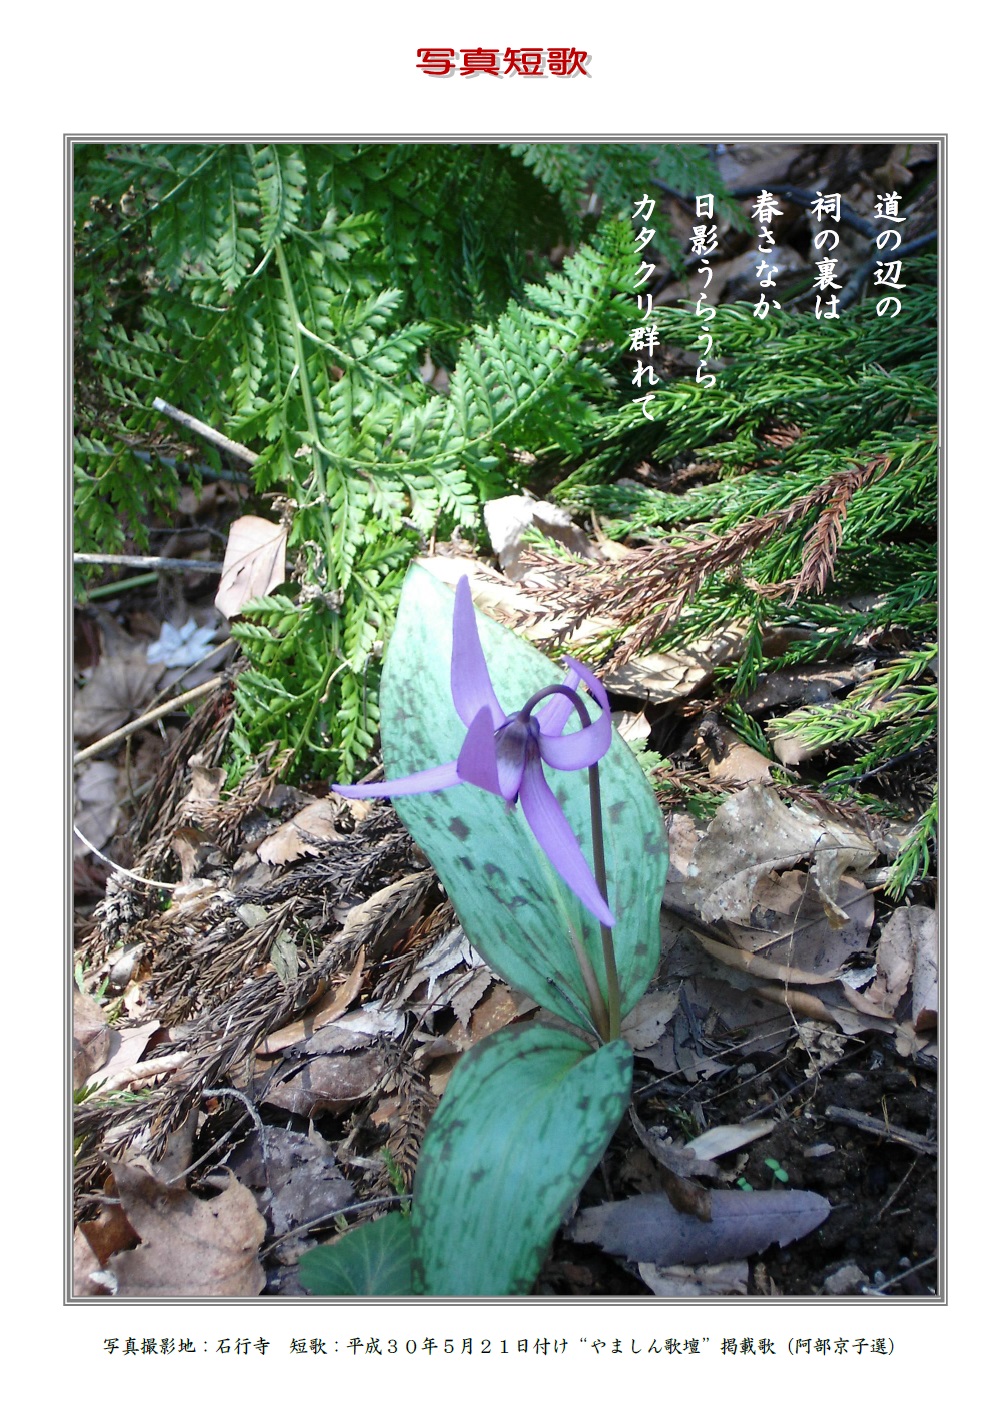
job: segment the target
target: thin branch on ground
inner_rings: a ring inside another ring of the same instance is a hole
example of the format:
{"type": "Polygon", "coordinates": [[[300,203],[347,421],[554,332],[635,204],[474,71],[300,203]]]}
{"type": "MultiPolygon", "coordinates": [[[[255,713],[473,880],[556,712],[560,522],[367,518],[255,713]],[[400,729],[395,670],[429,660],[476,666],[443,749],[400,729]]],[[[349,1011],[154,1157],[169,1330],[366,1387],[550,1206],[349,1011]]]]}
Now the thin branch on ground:
{"type": "Polygon", "coordinates": [[[233,458],[253,465],[258,458],[256,453],[249,448],[228,438],[205,423],[160,398],[155,398],[152,404],[153,408],[193,433],[203,438],[233,458]]]}
{"type": "Polygon", "coordinates": [[[75,754],[73,761],[75,766],[102,753],[115,746],[129,735],[155,722],[162,717],[184,707],[194,700],[221,687],[227,677],[222,674],[162,704],[126,724],[75,754]]]}
{"type": "MultiPolygon", "coordinates": [[[[270,1190],[269,1181],[269,1167],[265,1129],[262,1119],[253,1103],[245,1094],[236,1088],[228,1086],[215,1086],[204,1089],[201,1093],[201,1098],[205,1100],[212,1097],[237,1099],[256,1127],[262,1151],[266,1188],[270,1190]]],[[[222,1136],[218,1138],[206,1153],[166,1182],[169,1186],[181,1179],[187,1178],[191,1173],[213,1158],[217,1153],[234,1135],[236,1130],[242,1123],[240,1118],[235,1125],[228,1128],[222,1136]]]]}
{"type": "Polygon", "coordinates": [[[142,556],[85,552],[74,552],[74,565],[105,565],[156,571],[161,570],[186,570],[220,574],[223,568],[222,562],[205,561],[182,558],[158,556],[142,556]]]}
{"type": "Polygon", "coordinates": [[[825,1113],[827,1118],[882,1137],[920,1152],[936,1156],[938,1149],[936,1142],[914,1132],[887,1123],[883,1120],[846,1108],[835,1105],[826,1106],[825,1113]]]}

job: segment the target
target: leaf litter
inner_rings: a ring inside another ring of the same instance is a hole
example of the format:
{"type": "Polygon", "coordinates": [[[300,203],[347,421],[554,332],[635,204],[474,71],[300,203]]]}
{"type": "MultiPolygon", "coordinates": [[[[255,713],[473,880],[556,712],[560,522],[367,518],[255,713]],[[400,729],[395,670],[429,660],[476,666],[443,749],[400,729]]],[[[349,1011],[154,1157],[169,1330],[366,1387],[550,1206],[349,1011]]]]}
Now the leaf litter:
{"type": "MultiPolygon", "coordinates": [[[[195,1115],[202,1143],[219,1136],[222,1110],[201,1104],[202,1088],[226,1078],[268,1116],[294,1117],[296,1146],[269,1123],[221,1161],[250,1191],[263,1227],[255,1255],[268,1292],[295,1293],[290,1264],[352,1201],[376,1203],[410,1181],[424,1127],[459,1055],[492,1030],[529,1014],[532,1006],[495,978],[458,928],[432,877],[387,809],[284,789],[271,777],[255,776],[229,794],[213,757],[192,744],[156,814],[141,806],[134,866],[149,876],[170,876],[174,857],[186,876],[165,908],[137,889],[116,885],[85,951],[92,986],[119,964],[124,937],[134,949],[128,975],[141,976],[167,1028],[167,1044],[138,1023],[139,1056],[112,1085],[152,1086],[141,1114],[97,1092],[77,1112],[84,1143],[76,1178],[84,1225],[99,1224],[102,1177],[126,1155],[165,1156],[181,1108],[195,1115]]],[[[626,1169],[611,1182],[623,1199],[608,1200],[597,1177],[586,1188],[574,1233],[543,1276],[565,1293],[582,1281],[569,1255],[596,1245],[612,1260],[615,1291],[688,1297],[694,1294],[773,1292],[767,1266],[779,1269],[795,1236],[831,1236],[829,1198],[801,1188],[794,1163],[829,1168],[850,1130],[820,1121],[820,1139],[798,1148],[766,1058],[783,1055],[799,1088],[839,1075],[853,1052],[849,1039],[885,1029],[910,1063],[924,1066],[935,1015],[934,928],[922,907],[889,916],[872,948],[877,903],[864,874],[892,855],[893,836],[784,799],[766,780],[770,764],[729,733],[728,761],[709,759],[709,773],[732,791],[708,825],[680,813],[669,821],[672,868],[665,900],[662,974],[624,1027],[653,1095],[638,1103],[651,1172],[617,1138],[607,1160],[626,1154],[626,1169]],[[682,1216],[652,1179],[663,1172],[700,1184],[712,1217],[682,1216]],[[793,1185],[756,1191],[736,1186],[775,1159],[752,1151],[757,1134],[788,1166],[793,1185]],[[732,1117],[710,1101],[736,1069],[744,1085],[748,1053],[750,1081],[762,1091],[732,1117]],[[654,1110],[679,1106],[695,1119],[693,1138],[653,1133],[654,1110]],[[633,1263],[633,1282],[615,1266],[633,1263]]],[[[104,1258],[75,1241],[89,1293],[132,1282],[121,1261],[144,1246],[141,1242],[104,1258]]],[[[697,678],[624,686],[652,725],[664,699],[690,698],[706,676],[696,665],[697,678]]],[[[511,587],[490,571],[485,586],[517,622],[543,620],[550,596],[511,587]]],[[[179,1200],[178,1222],[190,1240],[208,1231],[191,1204],[179,1200]]],[[[254,1287],[260,1276],[225,1256],[221,1272],[254,1287]]],[[[167,1275],[154,1256],[138,1260],[140,1284],[167,1275]]],[[[214,1204],[211,1181],[198,1181],[194,1205],[214,1204]]],[[[174,1232],[147,1222],[150,1240],[170,1243],[174,1232]]],[[[825,1248],[820,1283],[841,1272],[825,1248]]],[[[845,1084],[833,1094],[859,1100],[845,1084]]]]}
{"type": "Polygon", "coordinates": [[[757,883],[765,874],[791,868],[800,861],[811,858],[813,883],[833,929],[847,921],[848,915],[837,900],[841,875],[848,871],[862,872],[878,859],[881,850],[862,831],[793,804],[789,806],[770,788],[751,784],[722,804],[707,832],[699,842],[684,882],[684,894],[691,897],[705,923],[721,919],[743,924],[751,919],[757,883]]]}

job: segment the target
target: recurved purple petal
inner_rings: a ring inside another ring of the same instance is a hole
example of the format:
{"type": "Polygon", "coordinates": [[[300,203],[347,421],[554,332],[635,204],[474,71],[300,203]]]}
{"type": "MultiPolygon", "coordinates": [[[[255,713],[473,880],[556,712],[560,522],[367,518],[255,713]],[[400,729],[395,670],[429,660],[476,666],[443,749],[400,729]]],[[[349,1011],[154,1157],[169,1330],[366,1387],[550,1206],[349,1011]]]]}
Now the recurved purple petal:
{"type": "Polygon", "coordinates": [[[600,892],[575,836],[547,782],[538,759],[530,758],[527,763],[519,797],[521,807],[532,832],[559,875],[591,913],[606,926],[612,926],[616,920],[600,892]]]}
{"type": "Polygon", "coordinates": [[[610,710],[607,694],[602,683],[589,666],[569,656],[563,656],[563,661],[568,667],[569,673],[565,680],[572,674],[577,675],[580,680],[585,683],[591,693],[604,712],[608,714],[610,710]]]}
{"type": "Polygon", "coordinates": [[[499,728],[506,718],[493,689],[479,637],[474,609],[467,576],[458,581],[453,616],[453,640],[451,660],[451,692],[456,709],[463,722],[469,727],[481,708],[488,708],[492,716],[494,729],[499,728]]]}
{"type": "Polygon", "coordinates": [[[471,720],[459,754],[456,766],[459,778],[499,796],[503,796],[498,776],[497,759],[493,717],[489,708],[483,706],[477,710],[471,720]]]}
{"type": "Polygon", "coordinates": [[[378,797],[394,797],[436,791],[457,785],[461,780],[455,761],[389,781],[348,785],[331,785],[333,791],[347,798],[368,799],[378,797]]]}
{"type": "MultiPolygon", "coordinates": [[[[565,696],[555,693],[542,707],[537,716],[541,733],[552,736],[561,734],[571,716],[575,713],[573,703],[565,696]]],[[[577,688],[580,678],[576,672],[570,670],[561,681],[563,685],[573,691],[577,688]]]]}
{"type": "MultiPolygon", "coordinates": [[[[552,767],[565,771],[588,767],[601,759],[611,745],[612,729],[610,707],[604,687],[588,667],[570,658],[564,658],[571,670],[563,682],[570,687],[569,680],[584,681],[600,706],[603,714],[589,726],[564,734],[540,733],[538,744],[543,759],[552,767]]],[[[565,696],[556,695],[556,700],[561,701],[565,696]]],[[[540,720],[541,731],[544,720],[540,720]]]]}

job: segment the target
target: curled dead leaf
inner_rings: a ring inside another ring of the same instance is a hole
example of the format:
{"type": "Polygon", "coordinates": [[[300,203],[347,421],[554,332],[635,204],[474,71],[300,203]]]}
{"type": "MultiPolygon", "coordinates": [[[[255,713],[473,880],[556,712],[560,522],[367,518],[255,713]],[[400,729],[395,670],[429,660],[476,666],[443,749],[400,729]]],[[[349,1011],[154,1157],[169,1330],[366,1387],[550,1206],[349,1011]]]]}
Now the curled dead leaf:
{"type": "Polygon", "coordinates": [[[867,836],[847,825],[795,805],[787,806],[774,790],[759,784],[750,784],[724,801],[704,836],[697,843],[684,885],[706,923],[723,919],[745,925],[750,923],[756,885],[764,874],[791,868],[804,859],[811,859],[813,879],[831,925],[839,928],[848,918],[837,898],[841,876],[848,870],[862,871],[878,858],[878,850],[867,836]]]}
{"type": "Polygon", "coordinates": [[[778,963],[745,948],[736,947],[696,932],[694,934],[705,949],[722,964],[761,979],[780,982],[785,985],[825,985],[835,980],[835,972],[820,973],[778,963]]]}
{"type": "Polygon", "coordinates": [[[313,801],[262,841],[256,851],[260,861],[272,865],[284,864],[305,856],[320,856],[342,835],[338,820],[338,806],[335,799],[329,797],[313,801]]]}
{"type": "Polygon", "coordinates": [[[930,1030],[938,1025],[938,915],[935,910],[926,908],[912,909],[916,916],[916,955],[912,986],[912,1017],[914,1029],[919,1032],[930,1030]]]}
{"type": "MultiPolygon", "coordinates": [[[[367,1049],[306,1056],[280,1078],[271,1067],[267,1072],[265,1088],[256,1092],[260,1100],[310,1120],[324,1110],[337,1114],[373,1092],[388,1069],[388,1056],[382,1046],[367,1049]]],[[[264,1064],[258,1059],[255,1064],[258,1073],[264,1064]]]]}
{"type": "Polygon", "coordinates": [[[708,1222],[676,1210],[664,1194],[641,1195],[583,1210],[567,1233],[572,1240],[599,1244],[607,1253],[658,1265],[715,1263],[742,1258],[765,1250],[772,1242],[784,1246],[816,1229],[830,1215],[830,1202],[816,1193],[800,1190],[765,1191],[715,1190],[710,1192],[711,1218],[708,1222]]]}
{"type": "Polygon", "coordinates": [[[286,528],[257,516],[242,516],[231,525],[225,554],[222,574],[215,600],[216,607],[228,618],[236,616],[250,599],[268,594],[285,580],[286,528]]]}
{"type": "Polygon", "coordinates": [[[362,947],[351,970],[341,983],[323,994],[304,1015],[267,1036],[256,1049],[256,1056],[264,1058],[280,1055],[286,1050],[305,1041],[326,1025],[342,1016],[357,996],[362,986],[366,950],[362,947]]]}
{"type": "Polygon", "coordinates": [[[913,976],[916,956],[914,912],[929,912],[926,908],[901,907],[896,909],[882,930],[876,952],[875,978],[864,994],[864,999],[877,1014],[891,1016],[908,987],[913,976]]]}

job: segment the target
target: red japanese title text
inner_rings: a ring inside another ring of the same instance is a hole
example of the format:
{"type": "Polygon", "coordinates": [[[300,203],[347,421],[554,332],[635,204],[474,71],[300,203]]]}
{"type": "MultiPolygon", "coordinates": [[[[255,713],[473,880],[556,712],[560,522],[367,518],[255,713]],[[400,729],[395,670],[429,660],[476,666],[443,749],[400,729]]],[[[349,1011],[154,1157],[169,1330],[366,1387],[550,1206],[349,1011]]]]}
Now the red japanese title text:
{"type": "Polygon", "coordinates": [[[425,47],[417,50],[418,63],[416,67],[426,74],[437,77],[456,75],[465,78],[480,74],[498,77],[516,76],[523,77],[569,77],[577,75],[589,76],[587,65],[590,59],[588,52],[572,47],[507,47],[503,49],[478,47],[470,48],[425,47]]]}

